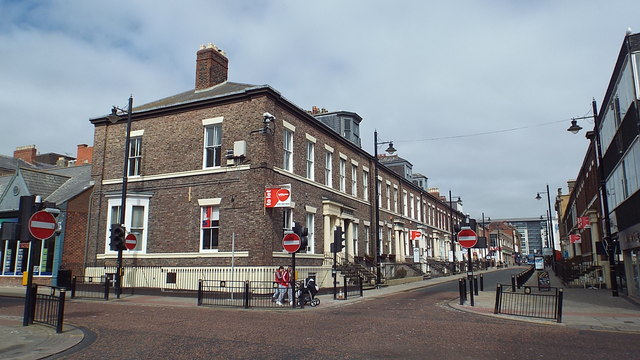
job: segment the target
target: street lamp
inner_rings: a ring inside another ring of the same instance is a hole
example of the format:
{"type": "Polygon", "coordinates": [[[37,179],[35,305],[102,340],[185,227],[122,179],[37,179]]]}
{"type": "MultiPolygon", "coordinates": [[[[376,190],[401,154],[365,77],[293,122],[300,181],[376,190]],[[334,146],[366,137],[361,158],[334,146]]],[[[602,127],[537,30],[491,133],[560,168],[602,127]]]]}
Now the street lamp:
{"type": "Polygon", "coordinates": [[[375,225],[375,238],[376,236],[375,248],[376,282],[377,286],[381,284],[381,273],[380,258],[382,246],[381,241],[379,223],[379,195],[380,197],[378,186],[378,170],[380,163],[378,157],[378,145],[388,144],[387,153],[392,154],[397,151],[393,146],[393,141],[388,141],[378,142],[378,137],[377,130],[374,130],[374,156],[375,162],[374,179],[375,225]]]}
{"type": "Polygon", "coordinates": [[[552,253],[552,261],[551,259],[552,268],[555,272],[556,268],[555,263],[556,265],[555,258],[555,242],[554,237],[553,220],[551,208],[550,195],[549,186],[547,183],[546,187],[546,191],[538,192],[535,198],[537,200],[541,200],[542,197],[539,195],[542,193],[546,193],[548,202],[548,226],[549,238],[551,243],[552,253]]]}
{"type": "MultiPolygon", "coordinates": [[[[490,250],[488,249],[489,245],[488,238],[487,240],[486,233],[485,214],[486,213],[482,212],[482,235],[485,239],[485,249],[483,249],[484,257],[484,268],[487,269],[487,256],[490,250]]],[[[490,221],[490,217],[486,217],[488,218],[486,219],[490,221]]]]}
{"type": "MultiPolygon", "coordinates": [[[[133,97],[130,96],[127,109],[122,109],[115,106],[112,107],[112,113],[106,118],[113,124],[117,123],[120,118],[120,114],[127,113],[127,118],[126,137],[125,141],[123,165],[122,190],[121,197],[121,202],[120,217],[119,221],[120,225],[124,227],[125,221],[126,199],[128,172],[128,158],[130,143],[130,139],[132,116],[133,97]]],[[[117,258],[117,270],[115,276],[115,286],[116,296],[119,300],[122,289],[121,283],[122,281],[122,265],[123,261],[122,256],[123,249],[119,247],[117,258]]]]}
{"type": "MultiPolygon", "coordinates": [[[[457,266],[456,265],[457,260],[455,252],[455,232],[453,224],[453,212],[452,195],[450,189],[449,191],[449,209],[450,221],[451,243],[450,247],[452,252],[453,258],[453,272],[455,275],[457,266]]],[[[455,202],[459,205],[463,204],[462,203],[462,201],[459,196],[455,196],[459,199],[455,202]]]]}
{"type": "Polygon", "coordinates": [[[607,195],[606,184],[601,146],[600,127],[600,120],[597,111],[597,105],[595,99],[592,102],[592,107],[593,115],[575,118],[572,119],[571,126],[566,130],[575,134],[583,128],[576,124],[578,119],[594,118],[594,130],[596,142],[595,146],[598,163],[599,177],[599,186],[602,209],[602,217],[604,220],[604,229],[603,240],[605,243],[609,260],[612,296],[619,297],[617,281],[617,274],[615,260],[616,240],[611,237],[611,224],[609,214],[609,209],[607,195]]]}

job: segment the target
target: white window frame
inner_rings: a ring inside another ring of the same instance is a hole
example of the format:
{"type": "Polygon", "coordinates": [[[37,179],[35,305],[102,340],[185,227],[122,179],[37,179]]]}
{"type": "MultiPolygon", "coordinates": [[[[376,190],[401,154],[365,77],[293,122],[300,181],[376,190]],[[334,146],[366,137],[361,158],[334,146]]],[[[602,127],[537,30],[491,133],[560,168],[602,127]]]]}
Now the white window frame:
{"type": "Polygon", "coordinates": [[[203,169],[212,168],[217,168],[221,167],[222,163],[222,123],[215,123],[211,122],[204,126],[203,159],[203,169]],[[210,131],[213,131],[212,139],[212,143],[209,143],[209,135],[208,137],[210,131]],[[209,160],[211,156],[211,166],[208,166],[209,160]],[[216,143],[217,139],[219,141],[216,143]],[[218,136],[216,137],[216,133],[218,136]]]}
{"type": "Polygon", "coordinates": [[[315,253],[315,240],[314,236],[315,222],[315,214],[311,212],[307,212],[306,215],[306,227],[308,230],[307,240],[308,242],[306,252],[311,254],[315,253]]]}
{"type": "Polygon", "coordinates": [[[142,175],[141,174],[142,149],[141,151],[142,144],[142,136],[135,136],[130,138],[129,149],[128,153],[127,166],[127,171],[128,177],[134,177],[142,175]]]}
{"type": "Polygon", "coordinates": [[[339,162],[339,190],[342,192],[346,192],[346,163],[347,163],[346,159],[340,157],[339,162]]]}
{"type": "Polygon", "coordinates": [[[293,136],[294,134],[292,130],[285,128],[283,131],[283,169],[286,171],[293,172],[293,161],[294,151],[293,136]]]}
{"type": "Polygon", "coordinates": [[[370,226],[369,226],[365,224],[364,226],[365,238],[365,253],[366,255],[370,255],[371,254],[370,245],[370,226]]]}
{"type": "Polygon", "coordinates": [[[311,180],[314,180],[314,164],[315,148],[315,144],[311,141],[307,141],[307,148],[306,169],[306,177],[311,180]]]}
{"type": "Polygon", "coordinates": [[[352,163],[351,182],[352,190],[352,194],[353,196],[357,196],[357,177],[358,169],[357,165],[353,164],[352,163]]]}
{"type": "Polygon", "coordinates": [[[283,211],[283,230],[292,230],[293,228],[293,208],[284,208],[283,211]]]}
{"type": "Polygon", "coordinates": [[[394,212],[397,213],[398,213],[398,201],[399,191],[397,185],[395,185],[393,186],[394,198],[394,212]]]}
{"type": "Polygon", "coordinates": [[[358,256],[358,240],[359,224],[355,222],[353,222],[351,228],[352,226],[352,236],[353,252],[353,256],[358,256]]]}
{"type": "Polygon", "coordinates": [[[332,165],[333,153],[329,151],[326,151],[325,156],[325,185],[329,187],[332,187],[332,165]]]}
{"type": "Polygon", "coordinates": [[[403,195],[402,193],[403,199],[402,197],[403,203],[402,207],[403,205],[402,211],[403,209],[403,216],[408,216],[408,195],[406,191],[407,190],[403,190],[403,195]]]}
{"type": "Polygon", "coordinates": [[[410,194],[409,200],[410,200],[409,204],[410,212],[410,217],[413,219],[415,219],[415,198],[414,194],[410,194]]]}
{"type": "MultiPolygon", "coordinates": [[[[136,249],[127,251],[127,254],[134,253],[146,253],[147,249],[148,220],[149,216],[149,209],[150,195],[134,195],[128,194],[126,201],[125,224],[123,224],[127,230],[126,234],[131,233],[131,228],[133,209],[134,206],[140,206],[144,207],[143,225],[142,232],[142,236],[137,236],[137,244],[136,249]]],[[[110,248],[110,224],[117,224],[120,222],[118,210],[117,220],[112,218],[113,214],[112,207],[121,207],[121,198],[120,196],[108,198],[107,224],[105,234],[105,254],[117,254],[117,251],[112,251],[110,248]]]]}
{"type": "Polygon", "coordinates": [[[200,212],[201,216],[200,221],[200,232],[199,251],[203,253],[212,252],[219,252],[220,244],[220,205],[200,205],[200,212]],[[217,226],[211,226],[206,228],[213,229],[218,229],[217,241],[217,245],[215,248],[211,248],[205,249],[203,245],[204,241],[204,226],[203,228],[204,220],[204,211],[207,207],[212,209],[211,216],[213,220],[217,217],[218,222],[217,226]]]}
{"type": "Polygon", "coordinates": [[[387,210],[391,210],[391,184],[389,183],[386,184],[387,200],[387,210]]]}
{"type": "Polygon", "coordinates": [[[363,190],[363,199],[366,201],[370,200],[369,199],[369,171],[367,170],[363,170],[362,176],[363,190]]]}

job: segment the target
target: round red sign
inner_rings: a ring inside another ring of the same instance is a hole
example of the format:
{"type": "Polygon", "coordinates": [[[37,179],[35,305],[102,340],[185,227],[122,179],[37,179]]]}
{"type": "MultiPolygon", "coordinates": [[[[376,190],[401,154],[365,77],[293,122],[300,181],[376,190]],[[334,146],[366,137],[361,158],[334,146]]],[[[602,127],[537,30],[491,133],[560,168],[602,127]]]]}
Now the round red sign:
{"type": "Polygon", "coordinates": [[[471,248],[476,245],[477,241],[477,236],[476,232],[469,228],[467,229],[462,229],[458,234],[458,241],[461,247],[466,248],[471,248]]]}
{"type": "Polygon", "coordinates": [[[285,250],[289,253],[293,253],[297,252],[300,248],[301,246],[301,242],[300,238],[297,234],[293,233],[288,233],[284,235],[282,244],[283,244],[284,251],[285,250]]]}
{"type": "Polygon", "coordinates": [[[125,238],[125,246],[127,250],[134,250],[137,245],[137,239],[135,235],[133,234],[128,234],[125,238]]]}
{"type": "Polygon", "coordinates": [[[278,191],[277,189],[276,195],[279,202],[284,202],[288,200],[290,195],[290,191],[286,189],[279,189],[278,191]]]}
{"type": "Polygon", "coordinates": [[[45,240],[53,236],[55,232],[57,224],[54,216],[48,212],[40,210],[42,211],[38,211],[31,216],[28,223],[28,228],[31,235],[35,238],[39,240],[45,240]]]}

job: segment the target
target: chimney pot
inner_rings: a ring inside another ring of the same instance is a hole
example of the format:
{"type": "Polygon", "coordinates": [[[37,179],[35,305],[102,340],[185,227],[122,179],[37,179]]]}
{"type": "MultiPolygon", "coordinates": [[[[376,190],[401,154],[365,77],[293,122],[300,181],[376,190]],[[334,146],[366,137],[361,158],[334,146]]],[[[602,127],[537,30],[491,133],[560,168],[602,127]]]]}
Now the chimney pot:
{"type": "Polygon", "coordinates": [[[206,89],[225,82],[228,77],[228,60],[224,51],[220,50],[214,44],[210,43],[205,46],[201,46],[197,53],[195,88],[196,91],[206,89]]]}

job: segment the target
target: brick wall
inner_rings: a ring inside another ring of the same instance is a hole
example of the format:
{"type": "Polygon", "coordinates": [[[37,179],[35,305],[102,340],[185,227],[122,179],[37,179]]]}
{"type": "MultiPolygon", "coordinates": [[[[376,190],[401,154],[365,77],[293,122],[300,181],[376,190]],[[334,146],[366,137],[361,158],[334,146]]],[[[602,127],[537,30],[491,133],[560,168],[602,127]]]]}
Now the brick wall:
{"type": "Polygon", "coordinates": [[[84,262],[86,243],[86,233],[89,210],[89,202],[91,194],[91,189],[87,189],[83,193],[68,201],[67,206],[65,230],[64,235],[63,256],[60,269],[72,270],[72,275],[82,275],[84,271],[84,262]]]}

